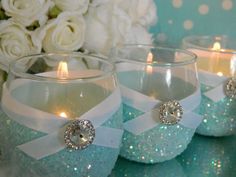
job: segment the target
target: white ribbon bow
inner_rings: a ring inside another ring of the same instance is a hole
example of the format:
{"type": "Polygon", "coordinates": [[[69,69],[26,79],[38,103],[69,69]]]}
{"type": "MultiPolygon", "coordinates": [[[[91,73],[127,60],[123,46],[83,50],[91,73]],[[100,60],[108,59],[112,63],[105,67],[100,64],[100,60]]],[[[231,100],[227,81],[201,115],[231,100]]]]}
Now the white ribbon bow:
{"type": "MultiPolygon", "coordinates": [[[[38,160],[50,155],[51,155],[64,149],[65,147],[64,139],[63,138],[65,127],[70,120],[66,118],[60,117],[31,107],[27,105],[21,103],[15,99],[11,95],[11,91],[15,89],[19,86],[23,84],[27,84],[28,80],[20,79],[14,81],[13,89],[8,90],[5,83],[3,86],[2,107],[5,113],[13,120],[22,125],[37,131],[43,132],[49,134],[42,137],[18,146],[18,148],[30,156],[38,160]]],[[[80,115],[79,119],[90,120],[95,128],[96,135],[94,140],[92,144],[100,146],[108,147],[113,148],[119,148],[121,140],[123,134],[123,130],[101,126],[104,123],[111,118],[114,113],[117,112],[120,107],[121,102],[119,89],[112,91],[114,92],[99,104],[81,116],[80,115]]]]}

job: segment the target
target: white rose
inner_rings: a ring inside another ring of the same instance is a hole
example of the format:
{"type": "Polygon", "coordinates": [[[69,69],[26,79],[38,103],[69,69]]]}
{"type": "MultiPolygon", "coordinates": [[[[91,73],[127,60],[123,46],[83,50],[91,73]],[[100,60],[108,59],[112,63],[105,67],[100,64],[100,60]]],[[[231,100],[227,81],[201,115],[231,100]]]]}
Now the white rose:
{"type": "Polygon", "coordinates": [[[91,3],[92,6],[96,6],[103,5],[107,3],[110,3],[108,2],[113,0],[93,0],[91,3]]]}
{"type": "Polygon", "coordinates": [[[8,0],[1,0],[2,6],[4,10],[5,10],[7,15],[11,17],[18,22],[26,26],[28,26],[32,24],[33,22],[38,21],[39,21],[39,24],[42,25],[46,22],[47,18],[47,16],[46,16],[49,9],[52,4],[50,0],[14,0],[16,1],[8,0]]]}
{"type": "Polygon", "coordinates": [[[108,3],[112,3],[117,5],[124,0],[92,0],[91,3],[92,6],[96,6],[103,5],[108,3]]]}
{"type": "Polygon", "coordinates": [[[56,6],[62,10],[65,11],[76,11],[82,14],[86,12],[88,10],[89,0],[53,0],[56,6]]]}
{"type": "Polygon", "coordinates": [[[84,48],[87,49],[92,52],[100,53],[104,55],[107,55],[111,47],[123,42],[125,40],[125,36],[130,29],[131,27],[131,20],[130,18],[124,11],[109,3],[95,7],[90,7],[88,13],[85,17],[87,25],[86,35],[84,48]]]}
{"type": "Polygon", "coordinates": [[[134,25],[129,32],[129,34],[128,32],[125,39],[125,43],[130,44],[152,44],[153,40],[152,39],[152,34],[150,34],[147,30],[147,29],[140,25],[134,25]]]}
{"type": "Polygon", "coordinates": [[[156,5],[154,1],[152,0],[116,0],[119,5],[119,7],[123,9],[128,13],[131,18],[133,23],[138,23],[144,26],[148,26],[153,25],[156,23],[157,19],[156,5]]]}
{"type": "Polygon", "coordinates": [[[96,7],[97,6],[103,5],[109,3],[111,3],[117,6],[123,10],[129,15],[132,20],[133,25],[134,24],[138,24],[137,23],[147,27],[153,25],[157,22],[157,9],[154,0],[93,0],[91,4],[91,5],[96,7]]]}
{"type": "Polygon", "coordinates": [[[76,12],[64,12],[60,14],[59,14],[57,18],[50,21],[44,26],[44,27],[37,29],[33,35],[33,39],[38,46],[42,45],[43,49],[47,52],[74,51],[80,49],[84,42],[86,25],[83,16],[76,12]]]}
{"type": "Polygon", "coordinates": [[[10,61],[23,56],[35,53],[39,53],[41,50],[41,48],[36,47],[33,42],[31,38],[31,32],[27,31],[24,26],[23,26],[18,23],[13,22],[12,20],[7,20],[9,21],[2,21],[0,24],[0,60],[2,64],[8,65],[10,61]]]}

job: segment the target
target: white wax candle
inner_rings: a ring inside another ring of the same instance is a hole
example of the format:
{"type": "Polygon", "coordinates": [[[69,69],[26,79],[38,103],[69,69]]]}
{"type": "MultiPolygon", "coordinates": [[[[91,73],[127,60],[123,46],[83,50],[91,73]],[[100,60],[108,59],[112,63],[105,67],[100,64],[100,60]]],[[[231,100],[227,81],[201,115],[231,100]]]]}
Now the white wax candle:
{"type": "MultiPolygon", "coordinates": [[[[60,81],[56,82],[41,82],[37,81],[29,80],[23,84],[15,88],[14,83],[10,85],[10,89],[12,94],[15,99],[27,105],[40,110],[58,115],[58,116],[72,118],[78,117],[89,110],[93,107],[98,104],[108,96],[115,87],[115,86],[111,79],[107,78],[108,79],[103,79],[97,82],[90,82],[86,83],[80,82],[69,82],[71,81],[66,82],[66,79],[62,84],[60,81]],[[63,111],[65,113],[62,115],[63,111]]],[[[91,76],[95,76],[102,73],[100,72],[102,71],[88,70],[85,71],[75,72],[70,72],[68,79],[73,78],[82,78],[91,76]]],[[[46,73],[40,74],[40,76],[49,77],[56,77],[56,72],[50,72],[46,73]]],[[[17,80],[18,83],[23,82],[26,80],[20,79],[17,80]]]]}
{"type": "Polygon", "coordinates": [[[221,49],[223,50],[218,51],[210,50],[209,48],[209,51],[205,50],[195,49],[188,49],[193,52],[198,56],[197,65],[200,70],[204,70],[209,72],[217,74],[219,76],[224,76],[231,77],[235,75],[236,67],[236,55],[230,52],[232,52],[233,51],[228,51],[221,49]]]}

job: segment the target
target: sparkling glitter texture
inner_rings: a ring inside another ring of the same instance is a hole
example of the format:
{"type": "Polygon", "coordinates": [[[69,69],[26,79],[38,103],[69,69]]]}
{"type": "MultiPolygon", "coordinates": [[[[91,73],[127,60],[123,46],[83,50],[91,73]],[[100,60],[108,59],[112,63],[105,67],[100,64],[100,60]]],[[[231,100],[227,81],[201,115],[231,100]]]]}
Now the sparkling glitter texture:
{"type": "MultiPolygon", "coordinates": [[[[173,158],[184,151],[187,146],[191,140],[194,133],[194,130],[182,126],[178,124],[172,125],[166,125],[160,124],[152,129],[140,134],[141,135],[136,135],[132,134],[127,131],[124,132],[123,139],[123,143],[120,154],[121,156],[130,160],[145,163],[151,163],[162,162],[173,158]]],[[[134,118],[142,114],[142,112],[124,104],[124,112],[123,117],[125,122],[134,118]]]]}
{"type": "Polygon", "coordinates": [[[235,157],[236,151],[235,147],[236,137],[213,138],[201,136],[194,136],[193,140],[189,145],[186,151],[176,158],[178,159],[184,170],[186,176],[193,177],[234,177],[236,172],[235,166],[235,162],[236,158],[235,157]]]}
{"type": "MultiPolygon", "coordinates": [[[[0,129],[2,134],[0,135],[1,146],[0,146],[3,150],[3,155],[5,160],[9,159],[12,164],[12,169],[13,177],[30,177],[34,176],[41,177],[86,177],[105,177],[109,175],[116,162],[119,153],[119,149],[116,149],[92,145],[82,151],[72,150],[65,149],[57,153],[39,160],[33,159],[22,152],[16,148],[16,146],[45,135],[41,133],[20,125],[12,120],[3,113],[1,111],[0,118],[0,129]]],[[[120,108],[118,112],[109,120],[102,125],[104,126],[116,128],[122,128],[122,108],[120,108]]]]}
{"type": "MultiPolygon", "coordinates": [[[[216,103],[212,101],[208,98],[202,94],[202,99],[201,103],[199,107],[196,111],[200,114],[204,116],[204,118],[197,130],[197,134],[198,133],[202,135],[213,136],[224,136],[231,135],[236,132],[235,130],[236,128],[236,100],[232,98],[227,97],[216,103]]],[[[203,93],[207,91],[212,89],[212,87],[201,85],[201,92],[203,93]]]]}
{"type": "Polygon", "coordinates": [[[113,168],[111,175],[108,177],[186,177],[182,168],[178,161],[175,159],[161,163],[159,163],[152,165],[148,165],[139,163],[135,163],[124,159],[123,158],[119,158],[114,169],[113,168]]]}

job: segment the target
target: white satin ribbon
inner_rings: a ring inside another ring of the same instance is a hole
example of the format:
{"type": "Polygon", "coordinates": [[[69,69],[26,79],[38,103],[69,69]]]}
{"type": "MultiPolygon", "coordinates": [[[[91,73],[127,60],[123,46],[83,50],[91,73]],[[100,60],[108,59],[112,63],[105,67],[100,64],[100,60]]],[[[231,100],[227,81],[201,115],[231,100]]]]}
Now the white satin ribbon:
{"type": "MultiPolygon", "coordinates": [[[[137,117],[124,123],[124,129],[136,135],[138,135],[153,128],[159,124],[160,124],[160,121],[155,118],[159,116],[159,111],[157,111],[156,106],[161,103],[161,101],[151,98],[141,93],[131,89],[124,86],[121,86],[121,90],[123,102],[128,105],[145,112],[145,113],[140,116],[137,117]]],[[[201,99],[200,89],[198,89],[195,93],[179,101],[182,107],[183,107],[184,113],[180,122],[178,123],[184,126],[192,129],[196,129],[201,122],[203,117],[200,115],[196,114],[192,112],[200,103],[201,99]]]]}
{"type": "Polygon", "coordinates": [[[209,86],[214,87],[214,88],[204,93],[204,95],[213,101],[213,102],[217,102],[226,97],[225,93],[224,92],[224,85],[228,78],[224,76],[219,76],[215,74],[206,71],[200,70],[199,71],[199,77],[200,83],[209,86]]]}
{"type": "MultiPolygon", "coordinates": [[[[56,153],[66,148],[65,144],[63,140],[63,135],[65,128],[63,128],[58,131],[34,140],[24,144],[18,146],[19,149],[35,159],[38,160],[48,156],[56,153]]],[[[95,129],[96,133],[96,134],[95,138],[92,144],[94,145],[112,148],[117,148],[121,145],[120,144],[123,132],[122,130],[113,128],[103,127],[105,126],[100,126],[95,129]]]]}
{"type": "MultiPolygon", "coordinates": [[[[66,118],[59,117],[55,115],[33,108],[27,105],[21,103],[12,97],[10,92],[18,87],[23,84],[27,84],[28,80],[18,80],[9,92],[4,83],[3,87],[2,106],[5,113],[12,119],[22,125],[37,131],[43,132],[49,134],[42,137],[18,146],[18,148],[30,156],[38,160],[52,154],[56,153],[65,148],[65,144],[63,141],[64,131],[67,124],[70,120],[66,118]]],[[[112,94],[99,104],[78,118],[81,119],[90,120],[95,128],[96,135],[93,144],[95,145],[114,148],[118,148],[122,138],[123,130],[119,129],[105,127],[101,125],[109,119],[120,107],[121,102],[119,89],[116,89],[112,94]]]]}
{"type": "MultiPolygon", "coordinates": [[[[154,109],[157,105],[161,103],[161,101],[151,98],[141,93],[127,87],[123,85],[120,85],[122,97],[124,103],[141,111],[145,113],[144,114],[135,118],[124,123],[124,129],[136,135],[138,135],[146,131],[151,129],[161,123],[157,120],[152,116],[158,117],[159,112],[155,109],[154,109]]],[[[195,93],[180,101],[180,103],[184,109],[184,113],[181,120],[179,124],[189,128],[196,129],[201,122],[203,117],[199,115],[192,112],[200,103],[201,98],[200,89],[198,89],[195,93]]],[[[116,68],[118,72],[133,71],[140,71],[145,70],[145,65],[142,65],[134,63],[130,64],[121,62],[116,64],[116,68]]],[[[157,68],[153,68],[153,72],[161,73],[165,73],[165,69],[157,68]]],[[[175,76],[178,77],[178,75],[175,76]]]]}

